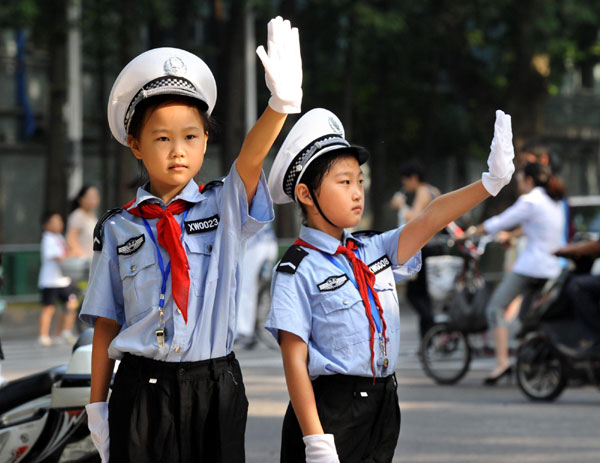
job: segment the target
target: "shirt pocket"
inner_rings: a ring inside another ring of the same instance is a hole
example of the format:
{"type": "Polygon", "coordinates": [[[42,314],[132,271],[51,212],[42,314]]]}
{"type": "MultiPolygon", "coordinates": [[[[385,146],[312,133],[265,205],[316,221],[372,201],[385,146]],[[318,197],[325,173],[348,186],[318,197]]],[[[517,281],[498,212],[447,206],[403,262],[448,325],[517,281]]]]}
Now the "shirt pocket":
{"type": "Polygon", "coordinates": [[[375,291],[377,292],[380,303],[383,309],[385,322],[386,322],[387,332],[397,332],[400,328],[400,318],[398,298],[395,283],[392,275],[392,279],[386,279],[376,280],[374,287],[375,291]]]}
{"type": "Polygon", "coordinates": [[[119,270],[123,288],[123,294],[126,322],[129,324],[150,308],[158,304],[159,295],[162,281],[159,268],[156,264],[156,259],[155,250],[147,246],[130,255],[119,255],[119,270]]]}
{"type": "Polygon", "coordinates": [[[208,269],[214,245],[214,236],[208,235],[187,236],[184,238],[190,270],[190,278],[195,295],[200,296],[204,293],[204,289],[206,284],[208,269]]]}
{"type": "Polygon", "coordinates": [[[323,333],[327,337],[321,341],[328,344],[332,343],[335,350],[341,350],[347,347],[369,339],[370,334],[368,324],[365,313],[363,301],[358,293],[354,294],[351,292],[343,290],[338,290],[322,297],[319,302],[319,306],[324,313],[325,325],[325,329],[323,333]],[[365,319],[361,321],[361,316],[365,319]]]}

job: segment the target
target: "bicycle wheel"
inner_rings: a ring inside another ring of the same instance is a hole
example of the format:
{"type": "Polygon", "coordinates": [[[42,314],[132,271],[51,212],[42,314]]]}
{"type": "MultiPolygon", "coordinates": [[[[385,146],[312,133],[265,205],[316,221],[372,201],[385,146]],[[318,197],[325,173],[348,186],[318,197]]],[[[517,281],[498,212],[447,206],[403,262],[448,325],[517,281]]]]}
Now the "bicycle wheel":
{"type": "Polygon", "coordinates": [[[437,383],[447,385],[454,384],[464,377],[469,368],[471,357],[471,349],[465,334],[459,331],[453,330],[445,325],[435,325],[427,331],[422,340],[421,345],[421,353],[420,357],[424,372],[437,383]]]}
{"type": "Polygon", "coordinates": [[[546,340],[538,336],[536,336],[525,342],[519,349],[517,355],[517,362],[516,369],[518,386],[526,396],[535,401],[553,401],[562,393],[566,386],[568,378],[566,365],[564,361],[546,340]]]}
{"type": "Polygon", "coordinates": [[[261,285],[258,294],[257,310],[256,319],[255,333],[258,339],[265,345],[271,349],[278,350],[279,346],[273,335],[264,328],[266,320],[270,310],[271,299],[270,298],[270,281],[264,281],[261,285]]]}

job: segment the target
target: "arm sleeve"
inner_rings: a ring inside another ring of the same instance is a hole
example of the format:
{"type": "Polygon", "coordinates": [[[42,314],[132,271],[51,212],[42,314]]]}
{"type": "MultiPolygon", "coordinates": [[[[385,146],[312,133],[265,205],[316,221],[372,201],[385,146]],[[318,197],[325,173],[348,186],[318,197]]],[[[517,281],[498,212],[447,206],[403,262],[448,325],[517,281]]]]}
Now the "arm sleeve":
{"type": "Polygon", "coordinates": [[[290,274],[274,271],[274,277],[272,285],[272,294],[271,309],[265,324],[265,328],[278,340],[278,330],[287,331],[296,335],[308,344],[312,323],[312,312],[308,295],[301,282],[298,274],[290,274]]]}
{"type": "Polygon", "coordinates": [[[267,223],[272,221],[274,217],[273,204],[268,189],[264,173],[262,173],[257,186],[257,190],[250,205],[248,203],[245,186],[238,172],[234,163],[227,177],[225,178],[219,208],[221,216],[221,220],[226,224],[229,229],[238,230],[241,235],[241,239],[244,240],[255,233],[267,223]]]}
{"type": "Polygon", "coordinates": [[[495,234],[502,230],[506,230],[511,229],[523,223],[528,218],[531,213],[531,203],[520,198],[515,203],[500,214],[486,220],[483,224],[487,233],[491,234],[495,234]]]}
{"type": "Polygon", "coordinates": [[[399,281],[411,276],[419,271],[421,268],[422,263],[420,251],[413,255],[409,260],[402,264],[398,264],[398,248],[399,238],[404,226],[376,235],[372,237],[372,244],[384,250],[386,255],[390,258],[395,280],[399,281]]]}
{"type": "Polygon", "coordinates": [[[103,232],[103,246],[101,251],[95,251],[91,266],[88,286],[80,315],[80,319],[86,323],[93,325],[98,317],[113,319],[122,326],[125,321],[124,316],[123,293],[118,262],[115,252],[117,245],[106,225],[103,232]]]}

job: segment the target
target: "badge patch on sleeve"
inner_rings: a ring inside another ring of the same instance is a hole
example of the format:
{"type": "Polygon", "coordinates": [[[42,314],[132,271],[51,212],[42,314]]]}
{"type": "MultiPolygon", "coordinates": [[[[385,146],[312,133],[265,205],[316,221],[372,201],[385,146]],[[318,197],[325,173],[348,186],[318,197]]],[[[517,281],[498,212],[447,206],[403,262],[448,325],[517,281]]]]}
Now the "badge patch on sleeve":
{"type": "Polygon", "coordinates": [[[186,221],[185,223],[186,233],[191,234],[203,233],[215,230],[218,226],[220,222],[219,214],[213,216],[208,218],[191,221],[186,221]]]}
{"type": "Polygon", "coordinates": [[[369,269],[375,274],[377,274],[382,271],[390,267],[391,267],[391,262],[389,258],[385,255],[369,265],[369,269]]]}
{"type": "Polygon", "coordinates": [[[143,235],[129,239],[125,244],[117,246],[117,255],[130,255],[134,253],[144,244],[145,240],[145,236],[143,235]]]}
{"type": "Polygon", "coordinates": [[[330,276],[324,281],[317,286],[321,292],[330,291],[337,289],[344,285],[348,281],[348,277],[344,274],[345,275],[334,276],[330,276]]]}

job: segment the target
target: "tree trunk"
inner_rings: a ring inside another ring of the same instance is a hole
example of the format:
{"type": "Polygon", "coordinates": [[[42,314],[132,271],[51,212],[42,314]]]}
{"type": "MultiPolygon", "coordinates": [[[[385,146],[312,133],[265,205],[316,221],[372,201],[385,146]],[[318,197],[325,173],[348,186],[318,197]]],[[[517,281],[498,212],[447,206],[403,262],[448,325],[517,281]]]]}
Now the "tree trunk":
{"type": "Polygon", "coordinates": [[[67,95],[67,77],[66,47],[67,41],[66,1],[58,0],[52,3],[52,7],[47,9],[48,24],[51,25],[50,37],[49,76],[49,95],[48,148],[46,152],[46,169],[47,173],[44,200],[44,207],[46,211],[56,211],[65,217],[67,213],[67,162],[66,125],[64,117],[64,111],[67,95]]]}

